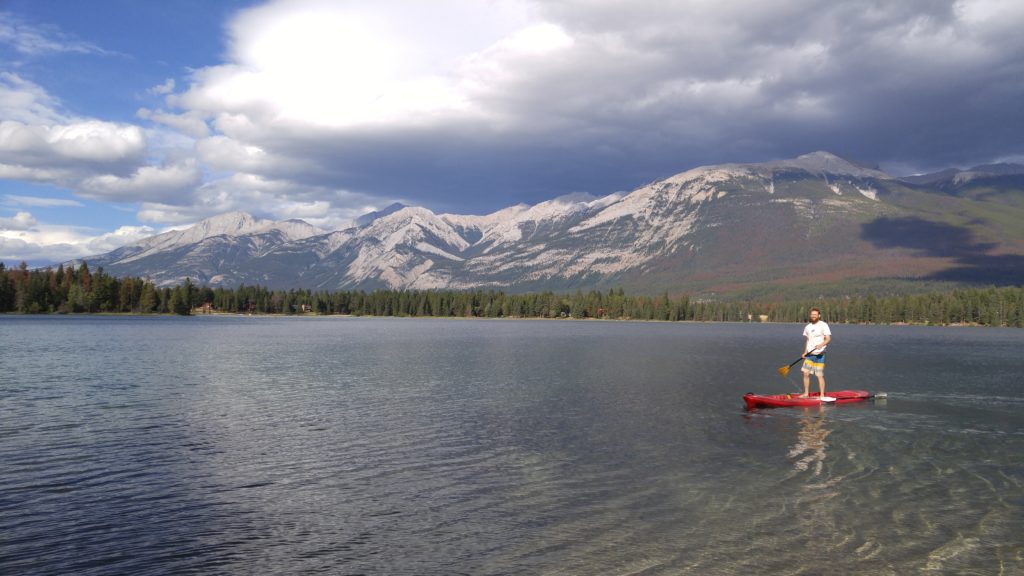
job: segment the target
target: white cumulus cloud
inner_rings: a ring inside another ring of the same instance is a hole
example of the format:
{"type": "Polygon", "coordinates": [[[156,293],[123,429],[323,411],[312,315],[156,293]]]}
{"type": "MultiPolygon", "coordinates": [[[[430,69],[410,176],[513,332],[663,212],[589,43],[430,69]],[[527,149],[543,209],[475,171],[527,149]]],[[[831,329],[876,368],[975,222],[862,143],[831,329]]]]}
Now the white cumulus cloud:
{"type": "Polygon", "coordinates": [[[140,165],[145,159],[147,143],[142,129],[134,125],[73,116],[64,111],[60,102],[40,86],[11,73],[0,73],[0,178],[48,183],[72,189],[80,179],[96,175],[121,173],[140,165]]]}
{"type": "Polygon", "coordinates": [[[151,87],[146,91],[150,94],[157,95],[166,95],[171,93],[175,90],[176,82],[174,78],[167,78],[165,82],[159,85],[151,87]]]}
{"type": "MultiPolygon", "coordinates": [[[[863,161],[920,170],[981,163],[1024,155],[1020,136],[1024,51],[1024,3],[995,0],[918,0],[868,3],[841,0],[678,2],[647,0],[487,0],[337,2],[332,0],[272,0],[234,12],[225,23],[223,60],[139,91],[162,104],[139,108],[135,115],[146,128],[72,114],[41,86],[9,70],[0,72],[0,178],[57,184],[93,200],[137,204],[139,221],[159,224],[192,222],[223,211],[242,210],[277,218],[297,216],[324,227],[397,200],[445,211],[482,213],[520,202],[538,202],[576,189],[603,195],[703,164],[785,158],[820,148],[863,161]]],[[[74,45],[68,36],[18,22],[0,25],[0,42],[41,53],[47,45],[74,45]]]]}
{"type": "Polygon", "coordinates": [[[7,163],[21,163],[30,165],[45,166],[67,161],[100,164],[113,164],[140,158],[145,151],[145,142],[141,128],[136,126],[95,120],[87,120],[57,125],[28,125],[15,121],[0,121],[0,158],[7,163]]]}
{"type": "Polygon", "coordinates": [[[0,119],[28,124],[59,124],[67,121],[68,117],[58,111],[60,104],[58,100],[50,95],[44,88],[14,73],[0,71],[0,119]]]}
{"type": "Polygon", "coordinates": [[[79,194],[92,198],[113,201],[161,201],[183,203],[188,203],[192,190],[201,183],[201,173],[194,161],[190,161],[164,166],[143,166],[127,177],[106,174],[90,177],[80,183],[79,194]]]}
{"type": "Polygon", "coordinates": [[[127,244],[134,243],[159,233],[157,229],[144,225],[139,226],[122,226],[112,232],[105,233],[90,237],[83,237],[78,245],[82,246],[83,256],[109,252],[127,244]]]}
{"type": "Polygon", "coordinates": [[[30,212],[18,211],[14,217],[0,217],[0,230],[28,230],[37,224],[37,222],[30,212]]]}
{"type": "Polygon", "coordinates": [[[0,229],[0,261],[16,262],[22,260],[32,262],[33,265],[62,262],[108,252],[124,245],[144,239],[162,231],[148,226],[123,226],[111,232],[102,231],[93,228],[77,226],[61,226],[45,224],[36,224],[30,229],[13,231],[0,229]]]}
{"type": "Polygon", "coordinates": [[[415,3],[387,1],[351,5],[321,0],[277,1],[241,12],[228,25],[230,45],[229,62],[197,71],[188,90],[168,100],[186,109],[205,111],[214,116],[221,113],[242,114],[257,122],[340,127],[397,122],[418,123],[433,117],[463,111],[468,105],[461,90],[457,68],[462,58],[501,39],[526,21],[524,7],[516,2],[457,2],[415,3]]]}
{"type": "Polygon", "coordinates": [[[187,135],[194,138],[201,138],[209,135],[209,129],[202,113],[196,112],[190,112],[179,114],[170,113],[160,110],[151,110],[146,108],[142,108],[137,111],[137,117],[170,127],[187,135]]]}

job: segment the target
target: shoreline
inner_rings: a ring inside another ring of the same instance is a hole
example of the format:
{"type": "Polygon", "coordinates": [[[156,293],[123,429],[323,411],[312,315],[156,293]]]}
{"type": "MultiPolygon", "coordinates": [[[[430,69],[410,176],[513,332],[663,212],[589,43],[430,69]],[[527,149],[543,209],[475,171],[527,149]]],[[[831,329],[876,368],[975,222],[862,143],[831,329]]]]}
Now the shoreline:
{"type": "MultiPolygon", "coordinates": [[[[672,320],[629,318],[591,318],[524,316],[499,316],[495,317],[477,316],[436,316],[402,315],[338,314],[303,313],[297,314],[269,313],[239,313],[213,311],[183,315],[171,313],[99,312],[60,313],[56,312],[36,313],[14,312],[1,312],[0,318],[9,316],[28,317],[129,317],[175,318],[208,317],[304,318],[308,319],[331,318],[348,319],[355,318],[461,320],[467,321],[478,320],[522,321],[527,320],[558,321],[653,323],[676,324],[736,324],[751,325],[800,324],[804,321],[746,321],[724,320],[672,320]]],[[[830,319],[829,325],[910,327],[961,328],[995,328],[1020,329],[1014,326],[1001,325],[997,326],[978,323],[952,323],[948,324],[896,322],[892,323],[845,322],[830,319]]]]}

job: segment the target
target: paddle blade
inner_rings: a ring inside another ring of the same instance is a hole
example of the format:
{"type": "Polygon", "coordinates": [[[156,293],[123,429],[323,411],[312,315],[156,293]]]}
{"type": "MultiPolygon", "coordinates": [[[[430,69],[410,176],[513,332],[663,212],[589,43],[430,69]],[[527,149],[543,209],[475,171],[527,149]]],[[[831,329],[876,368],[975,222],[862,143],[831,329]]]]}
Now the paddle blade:
{"type": "Polygon", "coordinates": [[[778,371],[783,377],[787,376],[790,369],[798,363],[805,359],[802,357],[797,359],[791,363],[787,366],[779,368],[778,371]]]}

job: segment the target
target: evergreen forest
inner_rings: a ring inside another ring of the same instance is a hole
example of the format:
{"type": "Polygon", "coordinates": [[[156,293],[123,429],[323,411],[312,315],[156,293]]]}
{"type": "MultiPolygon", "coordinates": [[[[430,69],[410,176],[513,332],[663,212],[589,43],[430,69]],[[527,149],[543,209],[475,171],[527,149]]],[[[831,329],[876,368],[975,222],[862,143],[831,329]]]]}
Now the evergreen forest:
{"type": "Polygon", "coordinates": [[[87,265],[30,270],[25,263],[12,270],[0,263],[0,313],[114,313],[191,315],[201,313],[350,315],[424,317],[533,318],[589,318],[635,320],[761,322],[804,322],[811,306],[820,307],[824,320],[835,323],[966,325],[1024,327],[1024,287],[995,287],[959,289],[941,293],[856,296],[787,301],[729,301],[663,294],[658,296],[626,295],[622,289],[568,293],[547,292],[512,294],[497,290],[449,291],[350,291],[272,290],[258,286],[231,288],[198,286],[189,280],[178,286],[160,288],[141,278],[118,278],[104,273],[102,267],[90,272],[87,265]]]}

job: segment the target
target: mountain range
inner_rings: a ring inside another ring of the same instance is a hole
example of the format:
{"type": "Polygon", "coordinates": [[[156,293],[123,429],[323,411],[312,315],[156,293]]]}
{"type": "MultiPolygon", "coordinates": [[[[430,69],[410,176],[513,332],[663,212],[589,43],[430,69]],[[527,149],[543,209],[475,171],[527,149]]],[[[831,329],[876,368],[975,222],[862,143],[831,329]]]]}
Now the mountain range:
{"type": "Polygon", "coordinates": [[[240,212],[218,215],[185,230],[167,232],[86,260],[91,267],[101,266],[112,275],[145,277],[162,286],[191,281],[212,286],[260,285],[280,289],[499,289],[518,291],[623,288],[637,293],[684,292],[727,297],[866,293],[881,290],[923,290],[940,286],[1024,284],[1024,165],[1001,164],[902,178],[822,151],[791,159],[755,164],[726,164],[692,169],[626,192],[600,197],[574,193],[534,205],[518,204],[487,215],[437,214],[425,208],[396,205],[365,215],[345,230],[325,231],[298,220],[268,221],[240,212]]]}

